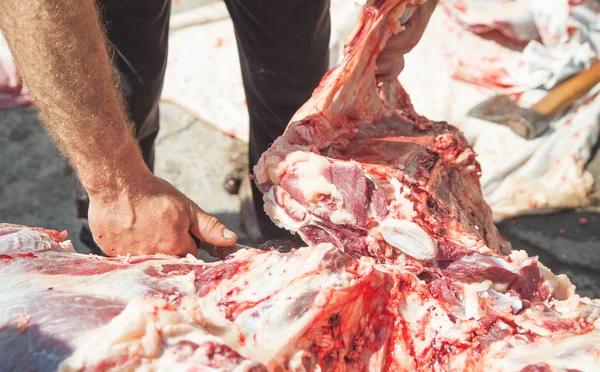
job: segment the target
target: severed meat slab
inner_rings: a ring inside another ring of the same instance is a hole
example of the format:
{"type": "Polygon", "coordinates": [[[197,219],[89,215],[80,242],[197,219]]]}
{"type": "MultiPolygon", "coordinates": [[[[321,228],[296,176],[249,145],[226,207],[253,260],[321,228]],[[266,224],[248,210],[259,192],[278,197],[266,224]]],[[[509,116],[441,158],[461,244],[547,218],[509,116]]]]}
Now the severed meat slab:
{"type": "MultiPolygon", "coordinates": [[[[207,263],[192,257],[149,256],[106,258],[75,253],[63,233],[0,223],[0,371],[235,371],[239,372],[286,371],[499,371],[600,371],[600,301],[579,297],[565,275],[557,276],[523,251],[513,251],[493,226],[490,210],[480,196],[479,167],[462,134],[446,123],[432,122],[415,113],[404,90],[397,84],[377,85],[374,69],[375,59],[389,36],[402,30],[396,20],[414,0],[370,0],[363,6],[358,29],[347,45],[345,61],[329,72],[306,105],[296,115],[284,135],[266,152],[255,169],[257,183],[265,193],[267,211],[276,223],[299,234],[309,246],[288,250],[242,248],[222,261],[207,263]]],[[[281,242],[266,247],[287,247],[281,242]]]]}
{"type": "Polygon", "coordinates": [[[309,244],[327,242],[355,256],[368,255],[387,262],[404,262],[406,258],[427,262],[434,262],[470,252],[508,254],[511,246],[498,232],[492,221],[490,209],[483,199],[479,181],[480,167],[464,136],[454,127],[444,122],[433,122],[415,113],[408,97],[397,81],[379,85],[375,75],[376,59],[389,37],[403,29],[396,18],[404,9],[422,1],[381,0],[368,2],[363,9],[356,31],[346,47],[344,61],[327,73],[309,100],[295,115],[284,133],[263,155],[254,169],[257,185],[264,195],[266,213],[280,226],[297,233],[309,244]]]}

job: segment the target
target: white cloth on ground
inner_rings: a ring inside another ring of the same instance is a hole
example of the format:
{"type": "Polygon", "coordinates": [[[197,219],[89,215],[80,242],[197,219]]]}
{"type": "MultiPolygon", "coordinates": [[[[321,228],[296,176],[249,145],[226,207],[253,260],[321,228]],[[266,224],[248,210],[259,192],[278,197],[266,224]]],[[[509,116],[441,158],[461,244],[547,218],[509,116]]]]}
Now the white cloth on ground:
{"type": "Polygon", "coordinates": [[[530,142],[521,138],[506,127],[466,116],[466,112],[476,104],[496,94],[511,94],[524,108],[534,104],[558,83],[591,65],[600,50],[600,20],[598,3],[592,1],[579,5],[569,5],[568,0],[548,2],[535,0],[503,1],[475,0],[466,1],[442,0],[420,44],[406,58],[406,68],[399,78],[410,94],[417,111],[433,119],[446,120],[460,128],[474,147],[482,166],[482,184],[485,198],[492,208],[496,220],[527,213],[541,213],[563,208],[583,207],[590,203],[590,194],[594,185],[593,177],[584,168],[598,137],[600,112],[600,84],[550,124],[554,130],[530,142]]]}

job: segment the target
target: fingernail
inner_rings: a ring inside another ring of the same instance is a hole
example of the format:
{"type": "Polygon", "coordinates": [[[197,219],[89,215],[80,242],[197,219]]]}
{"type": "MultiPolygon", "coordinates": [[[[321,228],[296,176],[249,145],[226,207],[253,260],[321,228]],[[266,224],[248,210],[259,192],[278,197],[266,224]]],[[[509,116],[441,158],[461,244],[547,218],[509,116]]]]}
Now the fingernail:
{"type": "Polygon", "coordinates": [[[231,239],[235,237],[236,235],[235,233],[228,229],[225,229],[222,234],[223,238],[227,239],[231,239]]]}

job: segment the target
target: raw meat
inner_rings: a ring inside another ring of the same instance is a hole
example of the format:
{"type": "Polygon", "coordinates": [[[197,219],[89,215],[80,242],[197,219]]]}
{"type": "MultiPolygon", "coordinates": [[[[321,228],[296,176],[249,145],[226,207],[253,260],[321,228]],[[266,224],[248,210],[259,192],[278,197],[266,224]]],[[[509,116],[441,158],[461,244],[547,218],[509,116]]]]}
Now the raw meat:
{"type": "Polygon", "coordinates": [[[63,235],[53,232],[3,224],[0,230],[0,370],[72,371],[147,368],[159,371],[186,370],[219,371],[394,371],[517,371],[542,364],[553,370],[566,367],[589,372],[600,367],[600,302],[577,297],[565,276],[555,276],[523,252],[513,252],[509,257],[475,254],[447,261],[416,276],[409,265],[378,264],[370,257],[354,258],[326,243],[285,253],[244,248],[222,262],[206,263],[190,257],[182,259],[163,256],[105,258],[75,254],[63,235]]]}
{"type": "Polygon", "coordinates": [[[440,0],[440,7],[436,10],[418,46],[405,57],[406,68],[398,78],[410,96],[417,112],[431,119],[445,119],[459,128],[473,147],[482,168],[481,183],[485,200],[491,207],[496,221],[523,214],[546,213],[556,210],[586,207],[594,201],[594,176],[585,168],[600,135],[600,85],[551,122],[552,130],[534,140],[525,140],[503,125],[468,117],[466,113],[479,102],[498,94],[508,94],[523,107],[529,107],[544,97],[549,90],[565,79],[587,68],[600,57],[600,28],[596,27],[600,6],[598,1],[577,2],[566,0],[551,1],[453,0],[440,0]],[[517,43],[507,37],[506,26],[518,33],[523,43],[517,43]],[[469,31],[480,26],[484,29],[501,29],[476,35],[469,31]],[[529,29],[536,30],[540,37],[531,38],[529,29]]]}
{"type": "Polygon", "coordinates": [[[345,61],[325,77],[321,86],[257,167],[257,179],[266,196],[270,213],[277,222],[299,233],[311,246],[283,253],[273,249],[266,251],[242,247],[224,260],[209,264],[191,257],[152,256],[105,258],[75,254],[63,233],[0,223],[0,370],[58,370],[260,371],[594,371],[600,369],[600,301],[579,298],[566,276],[556,276],[523,251],[513,251],[495,229],[488,206],[482,201],[476,160],[460,133],[446,123],[435,123],[415,114],[400,86],[376,87],[373,62],[387,37],[400,28],[386,18],[395,6],[400,15],[407,0],[373,0],[364,5],[361,26],[349,44],[345,61]]]}
{"type": "Polygon", "coordinates": [[[265,252],[254,249],[243,249],[225,261],[209,264],[191,258],[181,259],[160,256],[120,258],[102,258],[74,253],[68,243],[59,243],[43,232],[12,225],[0,225],[0,346],[0,370],[54,370],[60,362],[63,370],[105,368],[112,366],[150,366],[170,370],[191,365],[211,367],[218,371],[260,370],[258,362],[272,370],[302,364],[309,366],[336,363],[330,353],[340,353],[343,363],[366,367],[369,363],[382,364],[393,329],[394,316],[388,306],[395,282],[391,273],[377,269],[372,259],[355,260],[327,244],[283,254],[276,251],[265,252]],[[251,363],[239,355],[256,361],[251,363]]]}
{"type": "Polygon", "coordinates": [[[343,250],[395,262],[406,257],[428,262],[443,259],[448,255],[478,251],[482,253],[509,253],[510,245],[499,234],[492,221],[491,210],[483,199],[479,182],[480,168],[474,153],[460,132],[445,122],[433,122],[415,113],[406,94],[398,83],[378,84],[375,75],[375,60],[390,36],[403,28],[396,19],[388,16],[394,6],[414,5],[417,1],[379,1],[365,9],[353,37],[347,46],[346,56],[342,63],[328,72],[308,102],[296,113],[286,131],[261,158],[254,170],[258,187],[265,193],[265,210],[278,225],[299,234],[309,245],[328,241],[343,250]]]}

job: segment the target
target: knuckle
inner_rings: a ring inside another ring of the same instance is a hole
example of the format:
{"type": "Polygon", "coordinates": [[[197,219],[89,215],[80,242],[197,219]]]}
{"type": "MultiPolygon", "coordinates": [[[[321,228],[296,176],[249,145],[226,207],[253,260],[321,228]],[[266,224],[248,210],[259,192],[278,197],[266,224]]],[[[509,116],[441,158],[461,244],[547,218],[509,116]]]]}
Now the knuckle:
{"type": "Polygon", "coordinates": [[[411,42],[410,38],[408,38],[406,34],[402,33],[398,35],[397,35],[390,39],[385,48],[386,51],[395,52],[399,52],[405,49],[407,45],[411,42]]]}
{"type": "Polygon", "coordinates": [[[410,34],[412,35],[406,35],[409,36],[404,42],[402,48],[403,46],[403,50],[406,54],[408,52],[417,46],[420,39],[415,33],[410,34]]]}
{"type": "Polygon", "coordinates": [[[177,227],[181,226],[188,225],[190,219],[186,209],[179,203],[171,199],[166,199],[161,206],[161,210],[160,214],[172,224],[177,227]]]}
{"type": "Polygon", "coordinates": [[[389,54],[396,55],[404,52],[406,48],[406,44],[404,43],[396,43],[386,48],[386,53],[389,54]]]}
{"type": "Polygon", "coordinates": [[[165,215],[177,215],[180,208],[178,206],[173,200],[169,198],[166,198],[162,200],[161,205],[161,212],[165,215]]]}
{"type": "Polygon", "coordinates": [[[157,236],[155,239],[154,250],[167,254],[178,254],[179,251],[183,249],[183,243],[182,245],[183,236],[179,231],[173,230],[157,232],[157,236]]]}
{"type": "Polygon", "coordinates": [[[398,65],[391,73],[391,75],[397,76],[404,70],[404,66],[402,65],[398,65]]]}
{"type": "Polygon", "coordinates": [[[173,218],[173,220],[172,218],[174,224],[179,227],[183,227],[187,228],[188,227],[192,224],[192,220],[189,215],[185,210],[176,210],[178,211],[174,211],[173,218]]]}

